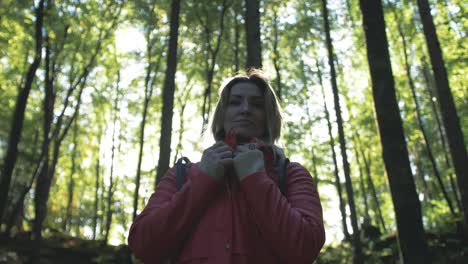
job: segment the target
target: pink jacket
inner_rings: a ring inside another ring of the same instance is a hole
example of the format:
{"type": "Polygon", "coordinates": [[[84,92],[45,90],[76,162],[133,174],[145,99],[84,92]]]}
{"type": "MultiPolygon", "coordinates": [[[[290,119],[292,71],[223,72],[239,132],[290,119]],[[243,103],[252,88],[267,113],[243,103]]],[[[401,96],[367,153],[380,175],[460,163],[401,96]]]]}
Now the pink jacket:
{"type": "Polygon", "coordinates": [[[163,263],[170,258],[173,263],[191,263],[221,264],[225,263],[242,264],[281,263],[304,263],[311,264],[316,258],[325,241],[322,210],[316,187],[308,171],[298,163],[290,163],[287,168],[286,196],[282,195],[277,184],[277,167],[266,163],[266,172],[257,172],[246,177],[242,182],[234,181],[230,189],[228,182],[222,183],[215,180],[200,170],[197,164],[193,164],[186,173],[186,181],[178,192],[176,185],[175,167],[168,171],[151,197],[146,207],[136,219],[131,228],[128,240],[131,249],[135,256],[146,263],[163,263]]]}

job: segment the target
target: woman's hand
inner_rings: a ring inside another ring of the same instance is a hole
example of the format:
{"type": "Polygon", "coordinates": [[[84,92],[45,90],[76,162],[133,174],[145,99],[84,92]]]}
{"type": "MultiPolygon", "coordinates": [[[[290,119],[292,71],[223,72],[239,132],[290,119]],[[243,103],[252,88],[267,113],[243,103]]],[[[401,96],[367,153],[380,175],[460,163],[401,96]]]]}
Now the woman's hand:
{"type": "Polygon", "coordinates": [[[264,159],[263,152],[257,149],[257,145],[252,143],[250,144],[240,145],[237,147],[233,163],[236,174],[240,181],[244,179],[245,177],[254,173],[260,171],[264,170],[264,159]]]}
{"type": "Polygon", "coordinates": [[[217,180],[221,180],[224,176],[225,167],[228,167],[232,166],[233,160],[233,152],[231,148],[222,141],[219,141],[212,146],[206,149],[203,153],[200,164],[200,169],[210,176],[217,180]]]}

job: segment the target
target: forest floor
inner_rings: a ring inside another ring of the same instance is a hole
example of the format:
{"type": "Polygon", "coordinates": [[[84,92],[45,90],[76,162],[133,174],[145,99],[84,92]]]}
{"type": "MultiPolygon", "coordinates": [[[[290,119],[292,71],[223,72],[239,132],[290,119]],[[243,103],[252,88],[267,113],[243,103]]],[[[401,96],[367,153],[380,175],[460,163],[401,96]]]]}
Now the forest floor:
{"type": "Polygon", "coordinates": [[[23,236],[12,238],[0,237],[0,264],[27,264],[25,263],[50,264],[60,263],[69,264],[79,264],[98,263],[105,264],[109,263],[122,264],[132,264],[130,251],[127,245],[123,245],[117,246],[103,245],[101,241],[95,241],[65,236],[59,234],[52,237],[45,238],[42,244],[40,254],[38,258],[31,262],[33,243],[30,239],[23,236]]]}
{"type": "MultiPolygon", "coordinates": [[[[460,239],[459,236],[452,234],[435,234],[427,233],[427,241],[429,249],[429,258],[432,264],[468,264],[468,241],[460,239]]],[[[362,239],[363,243],[363,251],[365,263],[374,264],[396,264],[401,263],[399,254],[397,238],[394,233],[389,235],[371,239],[362,239]]],[[[335,246],[326,246],[321,252],[316,264],[342,264],[353,263],[352,258],[353,247],[347,242],[343,242],[335,246]]]]}
{"type": "MultiPolygon", "coordinates": [[[[33,263],[44,264],[66,263],[67,264],[86,264],[90,263],[109,264],[113,263],[118,264],[132,264],[132,258],[128,246],[124,245],[118,246],[114,246],[102,245],[102,241],[92,241],[58,234],[44,239],[40,255],[33,263]]],[[[429,253],[433,263],[468,264],[468,242],[461,240],[453,235],[434,235],[428,234],[429,253]]],[[[377,238],[372,240],[368,239],[363,239],[363,249],[365,257],[365,263],[374,264],[387,264],[401,263],[399,260],[399,254],[395,235],[391,235],[385,237],[377,238]]],[[[32,241],[22,235],[14,238],[0,238],[0,264],[17,264],[30,263],[32,252],[32,241]]],[[[350,244],[343,241],[340,245],[324,247],[316,264],[335,263],[352,263],[352,248],[350,244]]]]}

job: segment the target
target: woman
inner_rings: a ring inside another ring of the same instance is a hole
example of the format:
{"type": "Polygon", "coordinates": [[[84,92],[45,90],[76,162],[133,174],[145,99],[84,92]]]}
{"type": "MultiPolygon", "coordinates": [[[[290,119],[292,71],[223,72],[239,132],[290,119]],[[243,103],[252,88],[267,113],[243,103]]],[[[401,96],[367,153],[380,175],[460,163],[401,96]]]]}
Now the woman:
{"type": "Polygon", "coordinates": [[[278,187],[278,173],[277,160],[284,154],[272,143],[280,137],[281,123],[280,107],[269,82],[259,70],[249,70],[246,74],[234,77],[223,88],[213,119],[212,130],[216,143],[204,151],[200,162],[191,165],[186,173],[185,181],[179,191],[176,185],[175,168],[170,169],[162,179],[143,212],[136,218],[130,230],[128,242],[133,254],[146,263],[165,263],[168,259],[174,263],[231,263],[236,264],[253,263],[312,263],[317,256],[325,240],[321,206],[317,190],[308,171],[298,163],[289,163],[286,169],[286,190],[284,196],[278,187]]]}

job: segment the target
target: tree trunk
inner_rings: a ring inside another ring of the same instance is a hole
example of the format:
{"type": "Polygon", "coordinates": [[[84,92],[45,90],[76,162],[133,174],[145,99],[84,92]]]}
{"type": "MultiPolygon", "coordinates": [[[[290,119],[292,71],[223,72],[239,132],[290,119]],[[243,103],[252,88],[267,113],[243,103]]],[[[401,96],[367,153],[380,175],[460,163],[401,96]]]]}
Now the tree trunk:
{"type": "Polygon", "coordinates": [[[312,167],[313,177],[316,185],[318,186],[320,180],[318,176],[317,163],[316,155],[313,147],[311,147],[312,165],[312,167]]]}
{"type": "MultiPolygon", "coordinates": [[[[6,237],[11,237],[13,227],[17,226],[16,231],[18,232],[23,230],[24,206],[24,198],[31,188],[33,180],[28,180],[30,182],[22,189],[18,191],[20,193],[19,197],[15,203],[13,203],[13,199],[11,199],[12,206],[11,207],[12,209],[10,214],[7,219],[3,221],[6,225],[3,235],[6,237]]],[[[34,142],[31,149],[38,149],[39,136],[40,137],[38,128],[36,129],[34,138],[34,142]]],[[[42,154],[41,152],[38,159],[42,159],[42,154]]],[[[33,171],[33,179],[36,171],[33,171]]]]}
{"type": "MultiPolygon", "coordinates": [[[[100,48],[93,55],[88,65],[84,69],[77,82],[68,89],[68,93],[61,113],[57,120],[55,128],[52,134],[54,141],[54,147],[52,153],[52,159],[50,164],[48,170],[43,170],[38,176],[36,183],[36,189],[34,197],[35,211],[35,216],[33,226],[33,238],[39,244],[43,236],[41,235],[43,222],[45,219],[47,211],[47,204],[49,197],[51,186],[59,156],[60,149],[61,145],[69,130],[73,121],[77,118],[81,102],[81,98],[90,69],[94,63],[94,60],[100,48]],[[68,107],[68,103],[72,92],[76,89],[79,84],[80,86],[77,97],[77,101],[74,107],[73,115],[67,120],[62,129],[62,124],[65,112],[68,107]]],[[[99,43],[97,47],[101,47],[99,43]]]]}
{"type": "Polygon", "coordinates": [[[179,135],[178,139],[178,143],[176,147],[176,152],[174,156],[174,160],[173,163],[175,164],[179,155],[179,154],[182,150],[182,144],[183,134],[185,130],[185,124],[184,115],[186,106],[189,99],[189,95],[193,87],[193,85],[187,85],[188,87],[186,88],[184,96],[180,98],[178,98],[179,102],[180,107],[181,105],[180,116],[179,135]]]}
{"type": "MultiPolygon", "coordinates": [[[[360,147],[360,152],[363,160],[366,173],[367,183],[371,191],[373,197],[374,203],[374,210],[377,214],[380,223],[384,232],[388,232],[387,231],[380,205],[382,205],[381,204],[378,198],[374,183],[373,182],[371,175],[370,165],[370,160],[365,154],[362,147],[360,147]]],[[[359,135],[355,138],[359,139],[359,135]]],[[[357,143],[361,146],[359,142],[357,143]]]]}
{"type": "Polygon", "coordinates": [[[360,159],[359,154],[356,147],[354,147],[354,151],[359,172],[359,185],[361,190],[363,202],[364,202],[364,217],[365,215],[364,223],[370,223],[371,218],[369,214],[369,210],[367,194],[367,189],[364,183],[364,175],[363,170],[360,159]]]}
{"type": "MultiPolygon", "coordinates": [[[[318,186],[320,180],[318,175],[317,164],[317,160],[316,155],[314,149],[315,146],[310,146],[310,150],[311,160],[312,169],[311,174],[313,178],[316,185],[318,186]]],[[[306,96],[308,96],[307,92],[309,91],[308,80],[307,76],[306,75],[306,71],[304,62],[301,58],[300,62],[301,76],[302,86],[303,84],[302,89],[306,91],[306,96]]],[[[313,126],[312,114],[310,110],[309,104],[305,104],[307,119],[308,128],[310,128],[313,126]]],[[[309,129],[310,131],[311,138],[313,138],[313,130],[309,129]]]]}
{"type": "Polygon", "coordinates": [[[42,54],[42,43],[43,39],[42,34],[42,29],[44,14],[44,0],[41,0],[35,10],[35,41],[36,43],[34,59],[30,65],[27,73],[24,88],[20,90],[16,102],[15,109],[12,120],[12,127],[9,134],[8,148],[4,159],[2,173],[0,179],[0,218],[2,220],[7,202],[11,179],[18,155],[18,145],[21,139],[21,136],[24,120],[25,111],[29,95],[36,72],[41,62],[42,54]]]}
{"type": "Polygon", "coordinates": [[[278,27],[278,22],[277,7],[274,7],[273,13],[274,11],[273,28],[274,32],[273,47],[273,54],[272,52],[273,57],[272,59],[276,74],[276,91],[278,99],[281,101],[282,91],[281,83],[280,64],[280,54],[278,51],[279,36],[278,27]]]}
{"type": "Polygon", "coordinates": [[[214,70],[216,63],[217,56],[219,52],[222,38],[224,30],[224,20],[227,7],[227,0],[223,0],[219,22],[219,32],[216,37],[216,42],[214,50],[211,44],[212,38],[211,36],[213,32],[210,29],[208,23],[212,23],[207,18],[211,16],[207,13],[205,14],[206,22],[204,22],[200,15],[199,19],[204,29],[205,36],[207,49],[206,64],[206,74],[207,86],[204,92],[204,98],[202,108],[202,131],[206,130],[209,120],[209,116],[211,112],[211,99],[212,89],[214,74],[214,70]]]}
{"type": "Polygon", "coordinates": [[[97,227],[98,221],[98,213],[99,199],[100,179],[101,178],[100,173],[101,169],[100,162],[100,156],[102,141],[102,129],[103,128],[99,127],[99,140],[98,155],[95,168],[95,175],[96,173],[95,182],[95,193],[94,191],[95,196],[93,212],[93,231],[92,240],[96,240],[97,227]]]}
{"type": "Polygon", "coordinates": [[[99,54],[102,48],[103,40],[108,38],[115,27],[123,6],[123,4],[119,4],[118,9],[112,18],[111,25],[107,28],[100,31],[98,40],[96,42],[96,46],[87,63],[83,68],[83,70],[76,79],[74,78],[70,79],[70,84],[65,97],[61,113],[57,119],[54,131],[51,136],[55,140],[52,157],[52,160],[47,170],[41,170],[36,181],[36,189],[34,195],[35,215],[32,232],[34,241],[34,255],[38,252],[42,238],[41,234],[43,222],[46,216],[47,210],[47,204],[49,197],[51,186],[59,156],[60,147],[70,128],[72,123],[77,116],[81,103],[81,97],[88,77],[94,66],[97,55],[99,54]],[[77,88],[79,89],[73,114],[63,126],[65,113],[69,108],[70,98],[73,93],[77,88]]]}
{"type": "MultiPolygon", "coordinates": [[[[44,83],[44,90],[43,111],[44,115],[43,122],[43,138],[40,155],[37,161],[37,164],[27,187],[22,192],[15,206],[15,210],[22,210],[24,204],[24,200],[26,196],[31,189],[35,181],[40,177],[44,177],[49,174],[50,166],[50,156],[49,158],[50,143],[52,139],[51,130],[54,115],[55,95],[54,86],[57,75],[59,71],[57,65],[58,56],[63,49],[66,40],[68,36],[68,25],[64,28],[62,41],[60,45],[52,46],[47,32],[45,35],[45,60],[44,83]],[[52,52],[52,47],[56,47],[54,52],[52,52]]],[[[48,2],[48,10],[52,7],[48,2]]]]}
{"type": "MultiPolygon", "coordinates": [[[[353,147],[356,154],[356,160],[360,154],[364,163],[364,168],[366,178],[363,183],[367,182],[367,188],[369,188],[371,192],[371,195],[374,201],[372,209],[378,219],[378,223],[382,226],[382,230],[387,233],[387,231],[381,210],[380,205],[381,204],[376,193],[375,187],[372,180],[370,166],[370,162],[363,150],[360,139],[359,133],[357,129],[350,128],[350,132],[354,143],[358,145],[353,147]]],[[[355,119],[356,117],[348,107],[350,101],[349,97],[345,92],[344,96],[345,102],[345,108],[348,113],[350,113],[350,118],[355,119]]],[[[339,63],[335,56],[335,60],[339,74],[343,75],[342,68],[339,63]]],[[[359,163],[358,165],[360,173],[362,167],[359,163]]]]}
{"type": "Polygon", "coordinates": [[[375,110],[377,118],[384,160],[395,210],[399,244],[404,263],[430,263],[422,221],[421,208],[412,175],[403,129],[401,117],[396,99],[394,82],[388,49],[388,44],[381,0],[360,0],[360,6],[363,17],[363,24],[367,46],[367,54],[372,84],[375,110]]]}
{"type": "Polygon", "coordinates": [[[414,161],[416,172],[415,179],[419,179],[423,189],[422,191],[424,194],[424,200],[429,201],[429,202],[433,199],[432,190],[433,190],[432,186],[433,184],[429,185],[426,179],[425,180],[425,175],[428,174],[424,165],[423,164],[420,151],[416,145],[414,145],[413,152],[412,156],[413,156],[415,161],[414,161]]]}
{"type": "Polygon", "coordinates": [[[260,0],[245,0],[246,9],[245,18],[246,35],[247,51],[247,59],[246,68],[254,67],[257,68],[261,68],[262,66],[261,50],[260,29],[260,11],[259,13],[260,0]]]}
{"type": "MultiPolygon", "coordinates": [[[[431,206],[431,202],[433,198],[432,191],[432,184],[429,185],[425,178],[426,172],[424,165],[422,164],[422,160],[420,156],[421,154],[416,145],[413,145],[411,157],[413,155],[415,171],[414,177],[416,186],[421,186],[419,193],[423,193],[423,198],[421,202],[422,215],[426,215],[427,210],[430,210],[431,206]]],[[[424,225],[427,229],[433,227],[433,222],[431,218],[428,218],[426,223],[424,225]]]]}
{"type": "MultiPolygon", "coordinates": [[[[442,147],[442,151],[444,155],[445,165],[447,170],[451,169],[452,166],[450,160],[448,153],[450,151],[447,146],[445,136],[446,136],[443,130],[440,119],[436,104],[436,99],[433,93],[434,88],[433,81],[430,71],[425,58],[422,59],[423,66],[422,70],[426,85],[426,90],[429,95],[430,99],[431,107],[435,119],[437,124],[438,133],[440,137],[442,147]]],[[[454,178],[454,174],[450,172],[449,178],[450,176],[450,183],[453,193],[454,198],[457,204],[457,206],[460,212],[463,210],[461,204],[460,197],[457,186],[456,181],[454,178]]]]}
{"type": "Polygon", "coordinates": [[[363,256],[358,224],[352,184],[350,173],[350,169],[347,156],[346,148],[346,144],[340,106],[334,61],[334,54],[329,25],[328,16],[327,0],[322,0],[322,12],[324,23],[324,28],[326,35],[326,42],[328,53],[328,61],[330,69],[330,76],[334,99],[335,112],[336,114],[338,129],[340,145],[342,160],[346,184],[345,184],[348,196],[348,201],[350,209],[350,216],[353,229],[353,239],[352,241],[354,249],[354,263],[363,263],[363,256]]]}
{"type": "Polygon", "coordinates": [[[182,144],[183,134],[185,129],[184,116],[185,109],[187,100],[186,99],[183,103],[179,98],[179,102],[181,106],[179,120],[180,120],[179,127],[179,133],[178,142],[176,147],[176,151],[174,157],[173,164],[175,164],[182,149],[182,144]]]}
{"type": "MultiPolygon", "coordinates": [[[[43,216],[45,219],[45,209],[43,206],[36,203],[36,197],[42,196],[41,183],[40,179],[44,179],[47,178],[50,172],[49,148],[50,148],[51,137],[50,133],[53,120],[53,115],[55,100],[54,84],[55,76],[53,72],[55,68],[55,63],[51,63],[51,46],[49,40],[48,34],[46,34],[46,41],[45,46],[46,50],[45,81],[45,88],[43,108],[44,113],[43,130],[43,135],[42,152],[43,158],[41,167],[41,159],[39,160],[38,169],[40,169],[37,175],[36,182],[36,190],[34,194],[35,216],[32,231],[33,239],[35,242],[33,250],[33,255],[35,256],[39,253],[39,249],[42,237],[41,236],[43,216]],[[41,222],[39,223],[40,218],[41,222]]],[[[36,172],[33,176],[33,180],[34,180],[36,172]]],[[[26,196],[27,192],[23,194],[26,196]]]]}
{"type": "Polygon", "coordinates": [[[99,230],[98,235],[99,233],[99,238],[97,239],[103,239],[104,237],[104,232],[105,220],[106,216],[105,213],[107,210],[105,200],[105,194],[106,192],[105,187],[104,174],[102,178],[101,176],[101,181],[100,185],[102,186],[101,190],[100,195],[101,206],[100,211],[102,214],[100,218],[99,219],[99,230]]]}
{"type": "Polygon", "coordinates": [[[234,72],[237,74],[239,72],[240,68],[240,63],[239,54],[240,46],[239,48],[240,42],[240,28],[241,26],[237,18],[238,12],[238,8],[237,10],[238,5],[235,5],[234,10],[234,24],[235,22],[234,29],[235,33],[234,38],[234,72]]]}
{"type": "Polygon", "coordinates": [[[74,191],[75,181],[74,176],[76,169],[76,163],[77,147],[78,141],[77,143],[78,125],[78,119],[75,119],[75,122],[73,132],[73,147],[71,157],[71,169],[69,177],[68,188],[68,192],[66,214],[63,223],[62,229],[69,232],[71,229],[70,224],[72,216],[73,205],[74,195],[74,191]]]}
{"type": "Polygon", "coordinates": [[[333,163],[334,165],[335,187],[336,186],[339,198],[339,204],[341,216],[344,235],[346,241],[352,241],[349,233],[347,224],[346,219],[346,207],[345,203],[343,199],[343,193],[339,176],[339,172],[338,168],[337,157],[335,150],[335,143],[332,131],[332,126],[328,109],[326,102],[325,94],[324,89],[322,78],[322,74],[320,68],[318,60],[316,63],[319,81],[321,88],[322,95],[324,104],[324,110],[325,116],[327,123],[328,132],[330,140],[330,148],[332,152],[333,163]]]}
{"type": "Polygon", "coordinates": [[[151,74],[155,75],[159,68],[159,64],[161,56],[158,56],[157,63],[156,62],[157,68],[154,68],[153,55],[153,42],[149,30],[146,36],[147,45],[147,65],[145,81],[145,94],[143,108],[142,116],[142,120],[140,124],[139,147],[137,170],[135,180],[135,187],[133,209],[133,213],[132,217],[133,221],[137,216],[138,204],[139,193],[141,174],[141,166],[143,157],[145,129],[148,109],[149,105],[153,92],[154,86],[154,82],[151,81],[151,74]]]}
{"type": "MultiPolygon", "coordinates": [[[[112,141],[111,152],[111,163],[109,181],[109,185],[107,191],[106,203],[107,205],[106,218],[103,244],[107,246],[111,226],[112,222],[113,210],[113,195],[115,186],[114,179],[114,171],[115,149],[115,145],[116,137],[115,135],[117,122],[119,115],[119,102],[120,94],[119,96],[120,91],[119,86],[120,88],[120,70],[117,74],[116,87],[116,93],[114,102],[113,113],[114,114],[113,119],[112,141]]],[[[118,137],[118,138],[120,142],[120,137],[118,137]]]]}
{"type": "Polygon", "coordinates": [[[107,28],[101,30],[93,53],[91,55],[88,62],[83,68],[82,72],[75,78],[70,79],[70,84],[65,97],[61,113],[57,119],[54,130],[51,137],[55,140],[50,168],[46,171],[39,173],[36,183],[36,189],[34,197],[35,211],[36,214],[34,219],[33,228],[33,237],[36,242],[34,247],[38,248],[42,238],[41,234],[43,222],[47,212],[47,203],[49,198],[49,194],[59,155],[61,144],[68,133],[72,123],[77,116],[81,103],[81,97],[88,77],[95,64],[96,58],[102,49],[103,41],[108,38],[110,34],[117,24],[117,20],[120,16],[123,4],[119,4],[118,9],[112,18],[111,25],[107,28]],[[63,124],[66,110],[69,110],[70,97],[76,89],[79,89],[76,98],[76,103],[74,107],[73,114],[67,121],[65,124],[63,124]]]}
{"type": "Polygon", "coordinates": [[[461,197],[461,203],[463,208],[464,220],[464,232],[466,237],[468,237],[468,157],[465,142],[456,108],[450,88],[449,82],[443,59],[442,51],[440,46],[430,10],[429,4],[427,0],[418,0],[417,2],[422,22],[430,57],[436,83],[437,93],[444,126],[446,131],[450,150],[456,174],[461,197]]]}
{"type": "MultiPolygon", "coordinates": [[[[105,226],[103,231],[104,233],[104,237],[102,243],[103,245],[107,245],[108,243],[110,231],[112,223],[113,211],[114,210],[113,205],[113,195],[115,186],[113,172],[114,174],[114,167],[115,145],[115,131],[113,131],[112,149],[111,160],[110,176],[109,181],[109,185],[107,191],[106,204],[107,206],[105,226]]],[[[114,125],[115,127],[115,122],[114,125]]]]}
{"type": "Polygon", "coordinates": [[[24,201],[25,200],[21,199],[15,204],[15,206],[6,224],[6,228],[4,232],[4,234],[9,238],[12,234],[12,230],[16,225],[16,231],[17,233],[22,231],[23,230],[22,225],[23,227],[24,209],[24,201]]]}
{"type": "Polygon", "coordinates": [[[36,189],[34,197],[35,212],[35,216],[33,226],[33,236],[34,240],[38,243],[43,239],[41,234],[43,226],[44,221],[47,213],[47,203],[49,198],[50,190],[55,172],[56,166],[58,162],[60,150],[61,145],[70,128],[72,123],[77,116],[81,103],[81,97],[84,87],[84,82],[80,89],[74,111],[73,115],[63,129],[62,134],[55,136],[54,147],[52,153],[52,159],[48,170],[41,173],[39,175],[36,182],[36,189]]]}
{"type": "Polygon", "coordinates": [[[157,171],[155,188],[164,174],[169,169],[169,165],[171,149],[171,141],[172,125],[175,84],[175,77],[177,62],[177,46],[179,22],[180,0],[172,0],[170,20],[170,35],[168,51],[167,64],[163,92],[163,102],[161,122],[160,150],[157,171]]]}
{"type": "Polygon", "coordinates": [[[454,208],[450,199],[447,192],[441,177],[439,171],[432,149],[429,142],[428,136],[423,123],[421,111],[418,100],[417,99],[416,90],[413,79],[411,75],[411,71],[408,59],[407,44],[405,36],[401,27],[398,15],[394,9],[395,18],[397,22],[397,26],[400,37],[402,41],[405,70],[412,96],[415,106],[417,122],[419,128],[423,136],[424,142],[424,146],[433,170],[434,174],[445,199],[449,207],[452,216],[456,216],[454,208]]]}

